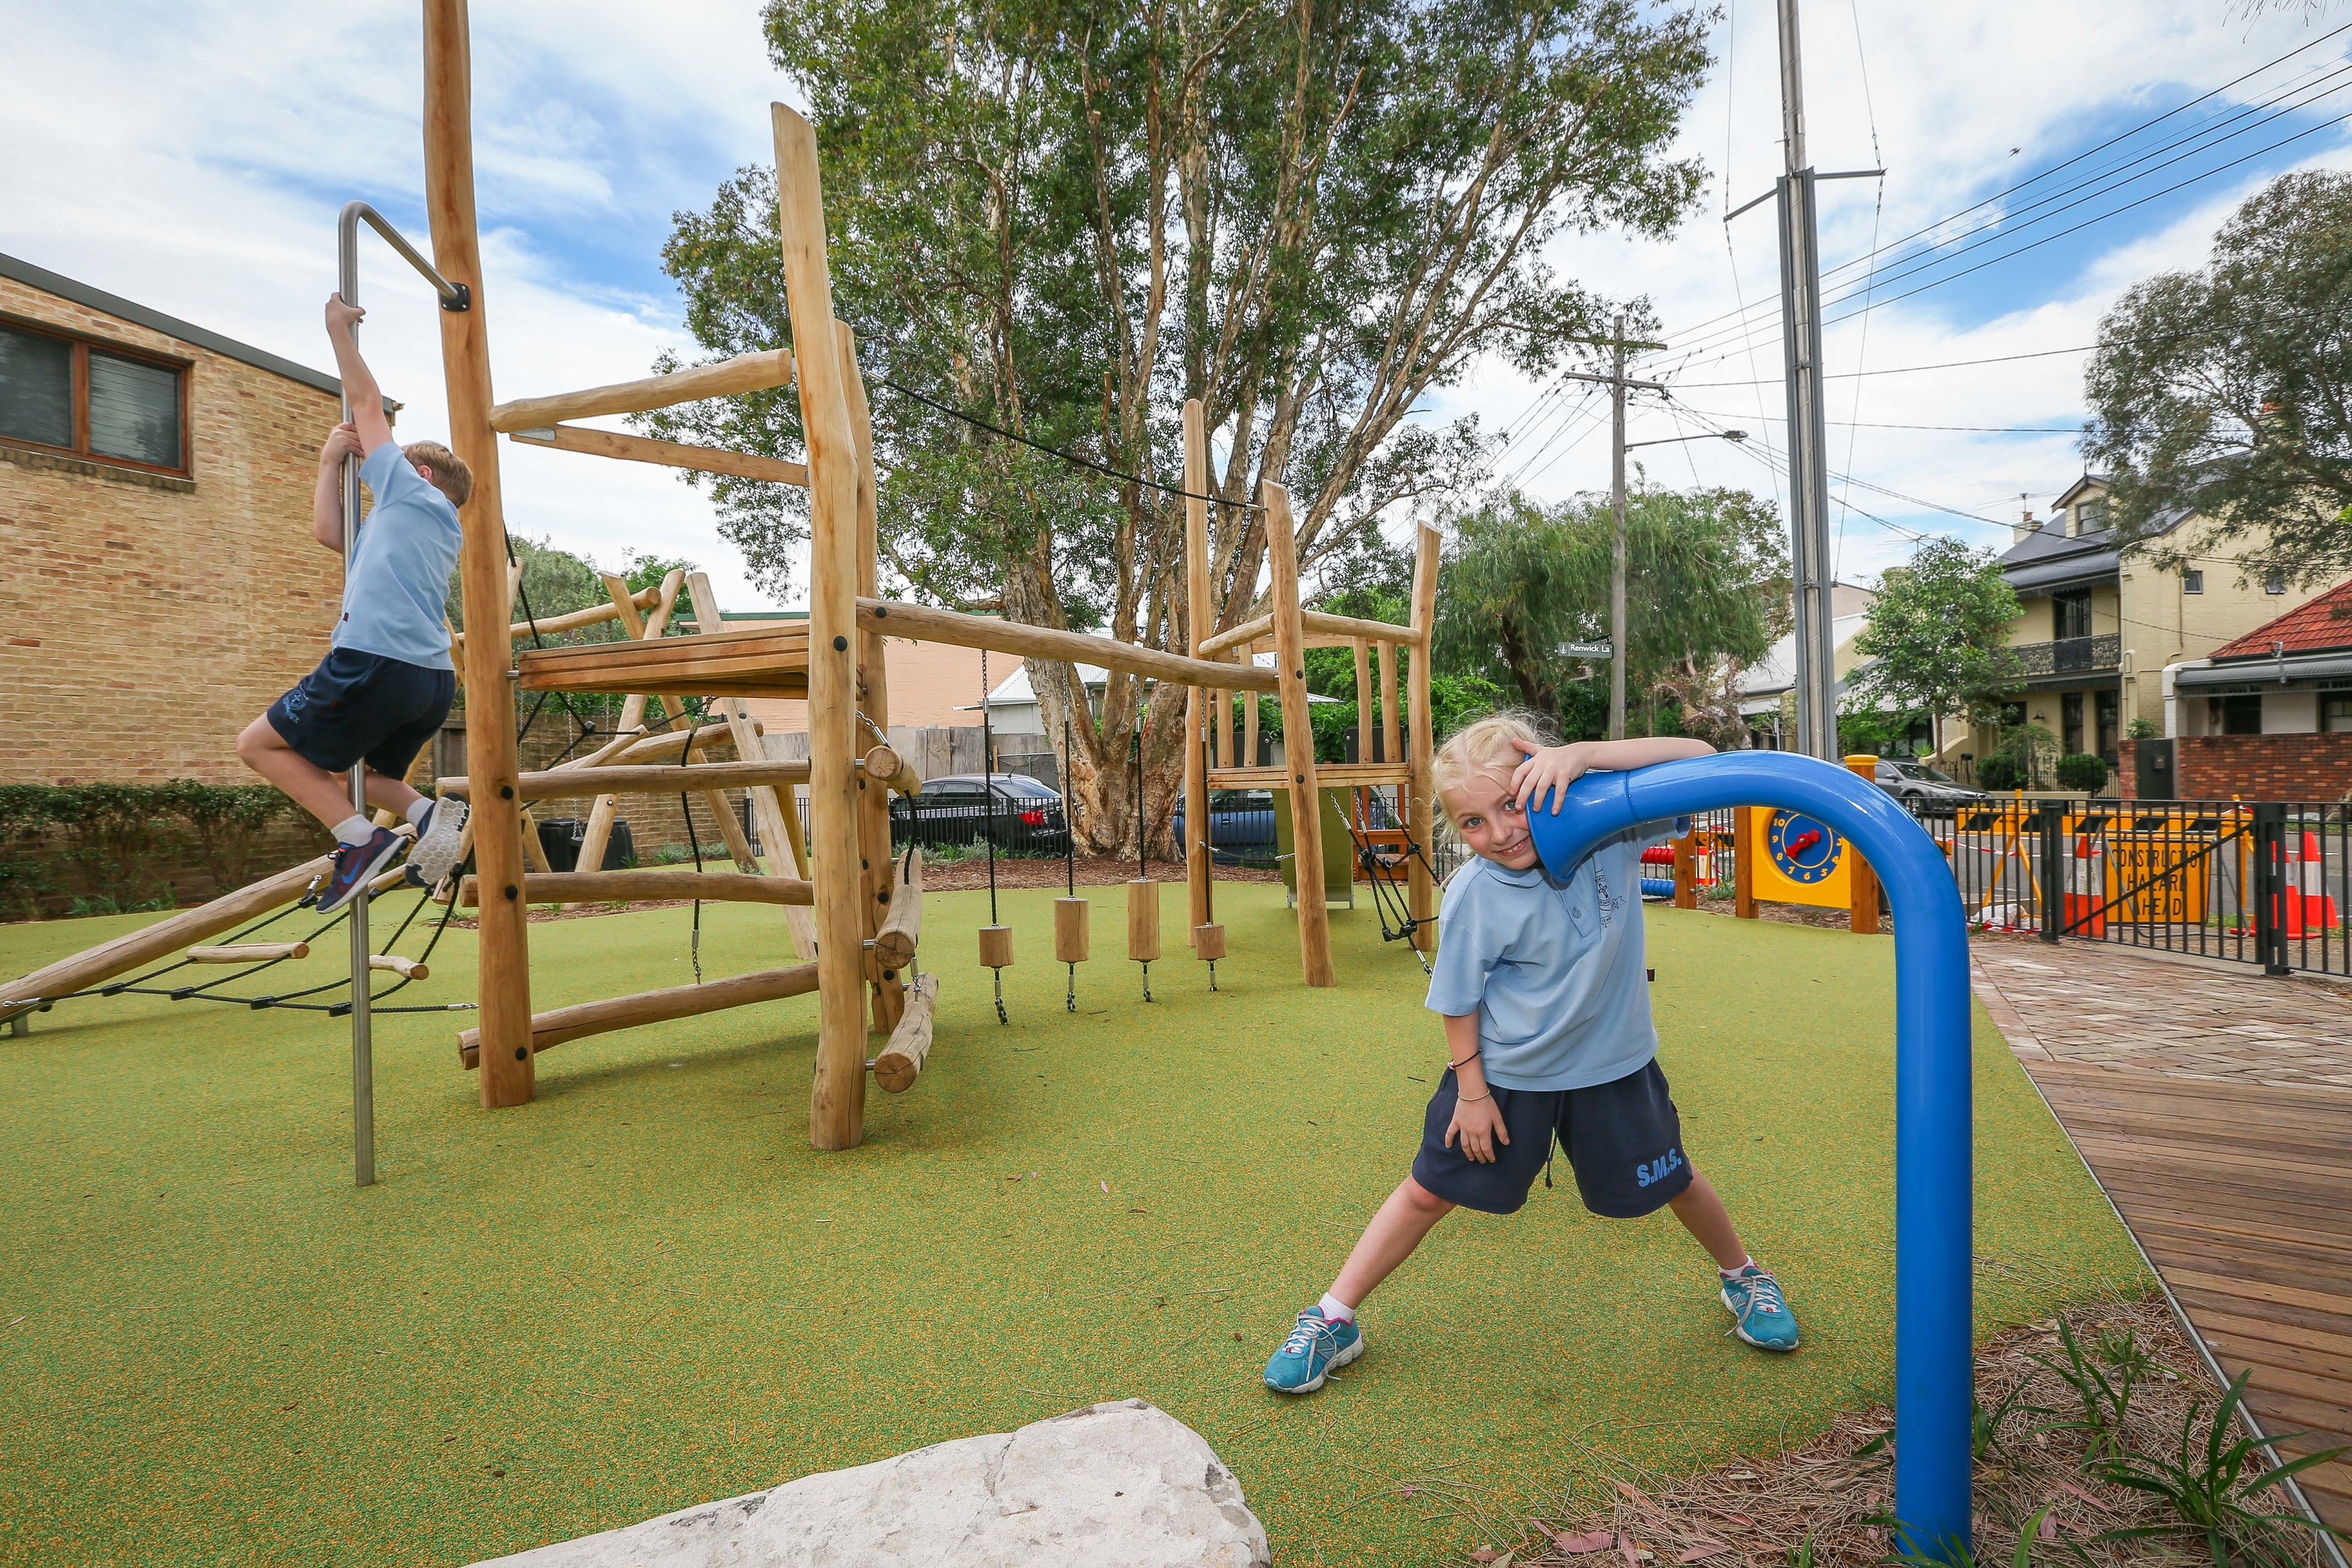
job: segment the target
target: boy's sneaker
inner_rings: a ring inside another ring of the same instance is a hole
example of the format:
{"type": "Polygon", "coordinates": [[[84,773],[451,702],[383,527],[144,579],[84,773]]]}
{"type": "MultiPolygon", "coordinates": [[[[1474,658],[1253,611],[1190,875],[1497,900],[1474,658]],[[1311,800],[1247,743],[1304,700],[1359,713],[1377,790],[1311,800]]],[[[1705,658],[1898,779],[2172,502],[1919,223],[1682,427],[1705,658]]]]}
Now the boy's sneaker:
{"type": "Polygon", "coordinates": [[[439,884],[457,866],[460,860],[463,829],[469,815],[466,801],[454,797],[436,799],[418,826],[418,837],[406,863],[411,874],[411,880],[427,888],[439,884]]]}
{"type": "Polygon", "coordinates": [[[1735,1317],[1733,1334],[1751,1346],[1772,1352],[1790,1352],[1799,1347],[1799,1327],[1774,1277],[1751,1263],[1736,1275],[1722,1278],[1721,1302],[1735,1317]]]}
{"type": "Polygon", "coordinates": [[[339,845],[328,881],[320,895],[317,909],[320,913],[331,913],[345,906],[397,858],[408,840],[389,829],[378,827],[363,845],[339,845]]]}
{"type": "Polygon", "coordinates": [[[1288,1336],[1269,1361],[1264,1375],[1266,1385],[1278,1392],[1304,1394],[1322,1387],[1329,1372],[1360,1357],[1365,1347],[1360,1328],[1351,1320],[1334,1321],[1326,1318],[1318,1305],[1300,1311],[1288,1336]]]}

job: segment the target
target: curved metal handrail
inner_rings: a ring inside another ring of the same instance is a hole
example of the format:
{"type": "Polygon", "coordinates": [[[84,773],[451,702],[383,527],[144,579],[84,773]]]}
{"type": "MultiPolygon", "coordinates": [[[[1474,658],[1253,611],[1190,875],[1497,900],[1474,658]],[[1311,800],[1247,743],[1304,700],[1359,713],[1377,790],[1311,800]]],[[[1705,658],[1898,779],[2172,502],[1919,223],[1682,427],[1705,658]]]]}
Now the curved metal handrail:
{"type": "Polygon", "coordinates": [[[1894,911],[1896,979],[1896,1148],[1895,1512],[1916,1550],[1932,1553],[1969,1541],[1972,1371],[1971,1019],[1965,913],[1952,874],[1935,841],[1890,796],[1843,767],[1790,752],[1754,752],[1722,754],[1619,773],[1588,773],[1559,795],[1555,811],[1531,802],[1530,827],[1547,870],[1563,877],[1601,840],[1640,824],[1739,805],[1802,810],[1846,836],[1874,868],[1894,911]]]}

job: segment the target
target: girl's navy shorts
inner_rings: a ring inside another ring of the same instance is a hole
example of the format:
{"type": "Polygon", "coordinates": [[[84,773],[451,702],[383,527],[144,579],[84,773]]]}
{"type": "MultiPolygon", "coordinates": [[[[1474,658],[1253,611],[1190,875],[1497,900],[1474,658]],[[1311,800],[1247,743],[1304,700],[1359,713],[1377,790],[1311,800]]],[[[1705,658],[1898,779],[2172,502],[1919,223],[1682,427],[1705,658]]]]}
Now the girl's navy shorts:
{"type": "Polygon", "coordinates": [[[1426,1110],[1423,1141],[1412,1167],[1412,1178],[1429,1193],[1465,1207],[1499,1215],[1517,1211],[1550,1163],[1554,1140],[1566,1153],[1585,1207],[1604,1217],[1633,1218],[1649,1214],[1685,1191],[1694,1174],[1681,1145],[1680,1121],[1664,1074],[1654,1059],[1644,1067],[1612,1082],[1570,1090],[1543,1091],[1491,1088],[1511,1142],[1496,1141],[1495,1162],[1480,1163],[1444,1142],[1459,1096],[1455,1074],[1448,1068],[1426,1110]]]}
{"type": "Polygon", "coordinates": [[[266,716],[288,746],[310,763],[331,772],[342,772],[362,758],[373,773],[397,779],[404,776],[415,758],[442,725],[455,696],[455,674],[354,649],[337,648],[304,679],[272,704],[266,716]]]}

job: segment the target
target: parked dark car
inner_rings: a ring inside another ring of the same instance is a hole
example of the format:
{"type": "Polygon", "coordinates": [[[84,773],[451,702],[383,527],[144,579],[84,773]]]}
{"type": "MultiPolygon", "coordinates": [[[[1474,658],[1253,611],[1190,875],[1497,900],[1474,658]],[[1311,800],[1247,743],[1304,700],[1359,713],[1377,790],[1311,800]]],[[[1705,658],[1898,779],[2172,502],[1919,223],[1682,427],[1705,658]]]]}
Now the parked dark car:
{"type": "Polygon", "coordinates": [[[1908,806],[1916,808],[1955,807],[1986,799],[1984,793],[1966,786],[1929,764],[1907,759],[1881,758],[1876,764],[1874,781],[1880,788],[1908,806]]]}
{"type": "MultiPolygon", "coordinates": [[[[1276,857],[1276,832],[1273,793],[1260,790],[1212,790],[1210,796],[1210,842],[1213,859],[1220,864],[1237,865],[1248,862],[1271,863],[1276,857]]],[[[1176,802],[1172,827],[1173,837],[1181,845],[1186,842],[1184,804],[1181,795],[1176,802]]]]}
{"type": "Polygon", "coordinates": [[[894,795],[890,805],[894,848],[915,843],[928,848],[975,847],[992,840],[999,852],[1061,856],[1069,850],[1069,832],[1060,793],[1040,780],[1024,774],[950,774],[925,782],[919,799],[894,795]]]}

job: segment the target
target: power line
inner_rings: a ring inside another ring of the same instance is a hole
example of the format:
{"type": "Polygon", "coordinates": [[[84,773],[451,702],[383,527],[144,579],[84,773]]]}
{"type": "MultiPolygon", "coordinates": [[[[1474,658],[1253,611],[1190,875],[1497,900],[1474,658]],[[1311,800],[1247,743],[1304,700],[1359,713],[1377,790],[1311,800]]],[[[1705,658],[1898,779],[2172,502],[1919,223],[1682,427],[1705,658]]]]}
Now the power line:
{"type": "Polygon", "coordinates": [[[879,384],[949,416],[1071,465],[1089,469],[1121,481],[1146,487],[1167,494],[1252,510],[1263,510],[1259,503],[1234,500],[1213,494],[1202,495],[1137,475],[1127,473],[1095,460],[1052,447],[956,409],[887,378],[877,378],[879,384]]]}
{"type": "MultiPolygon", "coordinates": [[[[2352,23],[2305,42],[2193,99],[2129,128],[2095,146],[2037,173],[1878,247],[1890,251],[1935,233],[1956,221],[2029,188],[2114,147],[2306,51],[2352,30],[2352,23]]],[[[1695,323],[1692,331],[1701,331],[1732,317],[1748,313],[1744,308],[1695,323]]],[[[1853,258],[1830,270],[1832,277],[1866,264],[1871,256],[1853,258]]],[[[2263,104],[2244,107],[2217,123],[2223,124],[2258,110],[2263,104]]],[[[2158,148],[2108,167],[2126,167],[2167,149],[2158,148]]],[[[2305,72],[2305,80],[2322,68],[2305,72]]],[[[2179,145],[2179,139],[2166,146],[2179,145]]]]}

